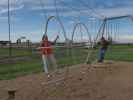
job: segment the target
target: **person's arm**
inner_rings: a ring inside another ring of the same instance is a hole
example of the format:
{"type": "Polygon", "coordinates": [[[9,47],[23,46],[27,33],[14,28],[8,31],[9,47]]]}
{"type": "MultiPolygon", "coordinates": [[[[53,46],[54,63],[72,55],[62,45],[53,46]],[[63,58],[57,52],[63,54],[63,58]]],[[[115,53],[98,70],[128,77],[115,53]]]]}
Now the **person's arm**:
{"type": "Polygon", "coordinates": [[[59,36],[58,34],[54,41],[55,44],[59,38],[59,36]]]}
{"type": "Polygon", "coordinates": [[[42,40],[39,44],[39,45],[40,46],[35,49],[40,50],[44,45],[43,46],[43,42],[42,40]]]}
{"type": "Polygon", "coordinates": [[[57,36],[53,42],[49,42],[53,45],[56,44],[57,40],[59,39],[59,35],[57,35],[57,36]]]}

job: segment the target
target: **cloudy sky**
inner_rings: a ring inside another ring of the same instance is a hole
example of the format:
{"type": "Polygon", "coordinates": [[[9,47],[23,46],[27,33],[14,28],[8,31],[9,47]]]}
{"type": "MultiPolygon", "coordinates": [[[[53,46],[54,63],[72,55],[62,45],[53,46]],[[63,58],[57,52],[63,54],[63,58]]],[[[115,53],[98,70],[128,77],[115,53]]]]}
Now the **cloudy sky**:
{"type": "MultiPolygon", "coordinates": [[[[80,22],[85,24],[89,30],[90,34],[94,37],[99,28],[101,23],[101,19],[104,17],[110,17],[128,15],[133,15],[133,0],[56,0],[58,1],[52,0],[10,0],[11,30],[11,39],[14,41],[22,36],[26,36],[28,40],[29,39],[33,41],[40,41],[43,34],[45,30],[44,27],[48,16],[59,16],[60,19],[63,25],[68,38],[71,38],[71,34],[74,26],[76,23],[80,22]],[[57,15],[56,11],[57,9],[58,13],[57,15]]],[[[108,22],[108,30],[116,40],[125,41],[133,41],[133,23],[131,19],[125,18],[123,19],[122,19],[111,21],[108,22]],[[119,33],[116,35],[114,34],[119,33]]],[[[8,26],[7,22],[8,18],[7,15],[8,11],[7,6],[7,0],[0,0],[0,40],[8,40],[8,26]]],[[[63,34],[62,30],[62,28],[57,21],[54,20],[50,22],[48,30],[48,34],[50,38],[55,38],[58,33],[63,34]]],[[[75,31],[75,38],[80,38],[82,32],[82,37],[86,37],[87,32],[85,28],[83,27],[78,27],[75,31]]],[[[63,35],[61,36],[63,39],[63,35]]]]}

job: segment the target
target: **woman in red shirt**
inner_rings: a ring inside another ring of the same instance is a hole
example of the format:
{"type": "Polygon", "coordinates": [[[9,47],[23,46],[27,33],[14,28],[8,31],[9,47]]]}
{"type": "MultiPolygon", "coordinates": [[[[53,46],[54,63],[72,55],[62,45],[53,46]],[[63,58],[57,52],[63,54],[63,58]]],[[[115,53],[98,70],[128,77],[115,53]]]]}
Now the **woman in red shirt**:
{"type": "Polygon", "coordinates": [[[53,54],[53,49],[49,40],[48,39],[47,35],[44,35],[43,39],[42,40],[41,46],[42,58],[44,66],[44,70],[47,75],[49,73],[48,68],[49,63],[50,61],[53,66],[56,71],[57,66],[55,58],[53,54]]]}

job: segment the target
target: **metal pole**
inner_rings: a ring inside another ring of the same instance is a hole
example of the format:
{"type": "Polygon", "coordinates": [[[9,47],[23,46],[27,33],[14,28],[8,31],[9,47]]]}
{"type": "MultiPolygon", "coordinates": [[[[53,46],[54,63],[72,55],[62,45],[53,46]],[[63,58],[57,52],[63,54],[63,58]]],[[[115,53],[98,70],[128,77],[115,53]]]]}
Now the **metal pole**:
{"type": "Polygon", "coordinates": [[[9,57],[12,56],[12,51],[11,38],[11,31],[10,18],[10,0],[8,0],[8,27],[9,39],[9,57]]]}
{"type": "Polygon", "coordinates": [[[102,38],[105,34],[105,31],[107,20],[105,18],[103,26],[102,33],[101,32],[102,38]]]}

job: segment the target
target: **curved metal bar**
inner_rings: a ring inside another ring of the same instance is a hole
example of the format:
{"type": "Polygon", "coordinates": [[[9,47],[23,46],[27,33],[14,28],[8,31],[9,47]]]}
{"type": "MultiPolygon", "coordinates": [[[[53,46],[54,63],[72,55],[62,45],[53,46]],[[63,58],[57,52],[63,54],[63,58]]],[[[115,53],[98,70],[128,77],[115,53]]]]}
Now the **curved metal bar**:
{"type": "Polygon", "coordinates": [[[84,23],[79,23],[75,24],[75,25],[72,32],[72,39],[71,39],[73,43],[73,40],[75,33],[76,30],[79,25],[83,26],[87,32],[89,38],[89,42],[92,43],[92,41],[91,36],[87,27],[84,23]]]}
{"type": "MultiPolygon", "coordinates": [[[[59,19],[54,16],[50,16],[50,18],[49,16],[46,22],[45,28],[45,32],[43,36],[47,34],[49,21],[53,20],[54,19],[58,22],[62,30],[64,31],[64,29],[62,28],[63,24],[60,24],[62,23],[58,20],[59,19]]],[[[64,36],[67,41],[66,33],[64,32],[64,36]]]]}
{"type": "Polygon", "coordinates": [[[104,19],[102,25],[101,25],[99,30],[98,31],[97,35],[94,41],[95,43],[99,37],[104,35],[104,33],[107,21],[108,20],[104,19]]]}
{"type": "Polygon", "coordinates": [[[65,36],[67,41],[67,39],[66,32],[63,24],[60,18],[57,6],[57,2],[58,1],[54,0],[55,10],[56,14],[56,18],[61,26],[62,28],[63,34],[64,32],[64,38],[65,36]]]}

